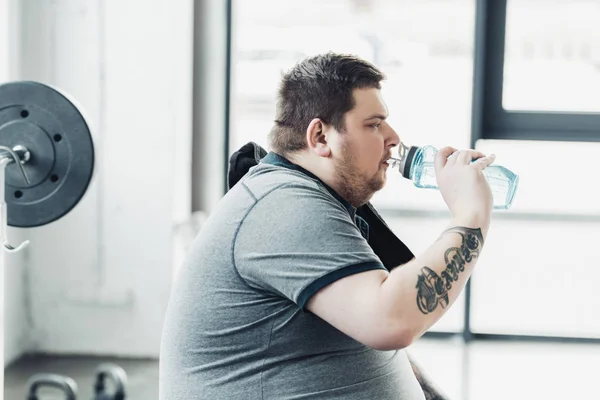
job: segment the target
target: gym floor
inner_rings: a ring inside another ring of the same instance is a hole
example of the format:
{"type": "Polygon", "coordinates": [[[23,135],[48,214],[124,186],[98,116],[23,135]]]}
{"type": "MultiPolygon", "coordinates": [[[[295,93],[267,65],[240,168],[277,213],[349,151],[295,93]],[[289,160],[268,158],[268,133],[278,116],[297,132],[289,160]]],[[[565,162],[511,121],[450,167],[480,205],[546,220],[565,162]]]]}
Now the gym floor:
{"type": "MultiPolygon", "coordinates": [[[[466,346],[458,339],[428,339],[421,339],[409,348],[409,353],[420,363],[431,378],[438,383],[452,400],[498,400],[541,399],[550,400],[582,398],[600,399],[600,390],[597,386],[597,372],[600,365],[600,344],[569,343],[490,341],[472,343],[466,346]]],[[[153,400],[158,398],[158,360],[137,360],[102,357],[70,357],[36,356],[23,358],[9,366],[6,371],[5,400],[25,399],[25,384],[28,378],[35,373],[46,372],[70,376],[77,382],[79,391],[78,399],[92,399],[95,367],[102,362],[118,363],[128,375],[127,400],[153,400]]],[[[40,393],[56,396],[57,390],[40,393]]],[[[45,399],[62,399],[62,397],[42,397],[45,399]]]]}

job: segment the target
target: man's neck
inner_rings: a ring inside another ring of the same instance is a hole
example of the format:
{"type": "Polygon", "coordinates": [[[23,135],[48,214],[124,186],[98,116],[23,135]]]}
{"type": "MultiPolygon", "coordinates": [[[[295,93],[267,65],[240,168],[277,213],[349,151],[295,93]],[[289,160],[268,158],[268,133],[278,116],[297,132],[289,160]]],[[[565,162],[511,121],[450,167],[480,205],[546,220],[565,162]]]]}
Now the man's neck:
{"type": "Polygon", "coordinates": [[[330,160],[311,159],[303,154],[289,154],[285,155],[277,155],[274,157],[279,157],[287,164],[301,170],[312,177],[317,179],[323,183],[326,187],[349,211],[351,215],[354,215],[356,209],[350,202],[350,201],[342,197],[339,187],[335,186],[335,182],[333,170],[329,171],[329,166],[330,160]]]}

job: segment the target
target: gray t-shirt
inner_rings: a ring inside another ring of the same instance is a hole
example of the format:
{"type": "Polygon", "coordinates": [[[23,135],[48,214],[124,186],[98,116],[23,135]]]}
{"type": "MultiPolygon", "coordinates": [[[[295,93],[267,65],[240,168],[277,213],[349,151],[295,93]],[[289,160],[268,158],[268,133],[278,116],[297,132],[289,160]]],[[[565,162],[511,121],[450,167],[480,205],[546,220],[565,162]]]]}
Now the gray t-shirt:
{"type": "Polygon", "coordinates": [[[355,273],[384,268],[354,222],[353,209],[313,175],[271,153],[227,193],[208,219],[192,245],[186,262],[179,273],[168,307],[161,344],[159,390],[160,400],[225,399],[374,399],[383,400],[414,399],[423,400],[424,396],[404,351],[381,351],[372,349],[349,337],[304,308],[308,299],[320,289],[337,280],[355,273]]]}

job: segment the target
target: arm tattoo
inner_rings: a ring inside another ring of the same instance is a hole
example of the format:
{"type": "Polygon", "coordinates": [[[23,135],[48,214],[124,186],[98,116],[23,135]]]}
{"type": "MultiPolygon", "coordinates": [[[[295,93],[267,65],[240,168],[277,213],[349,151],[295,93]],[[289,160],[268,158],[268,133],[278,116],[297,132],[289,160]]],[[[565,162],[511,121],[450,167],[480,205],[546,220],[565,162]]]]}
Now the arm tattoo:
{"type": "Polygon", "coordinates": [[[449,302],[448,296],[448,292],[452,287],[452,283],[457,280],[459,273],[464,271],[465,264],[472,261],[479,256],[484,240],[480,228],[475,229],[463,227],[453,227],[443,233],[457,233],[463,238],[460,247],[453,247],[446,250],[444,257],[446,265],[446,269],[442,272],[440,277],[436,272],[425,266],[421,269],[421,273],[418,277],[417,286],[417,304],[420,311],[424,314],[428,314],[434,311],[439,304],[442,308],[446,308],[449,302]]]}

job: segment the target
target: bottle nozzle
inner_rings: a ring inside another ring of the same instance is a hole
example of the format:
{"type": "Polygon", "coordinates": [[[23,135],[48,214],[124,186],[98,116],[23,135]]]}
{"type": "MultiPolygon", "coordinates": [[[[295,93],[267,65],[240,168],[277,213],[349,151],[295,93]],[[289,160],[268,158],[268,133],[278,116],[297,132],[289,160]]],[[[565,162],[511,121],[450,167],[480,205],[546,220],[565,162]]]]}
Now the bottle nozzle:
{"type": "Polygon", "coordinates": [[[403,143],[399,143],[398,153],[398,157],[390,157],[387,161],[389,165],[393,168],[400,166],[402,166],[405,161],[410,148],[403,143]]]}
{"type": "Polygon", "coordinates": [[[389,165],[393,168],[394,168],[397,166],[399,166],[402,160],[398,158],[392,157],[390,157],[387,161],[389,165]]]}

